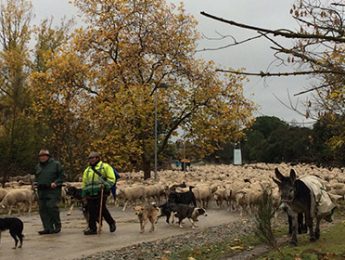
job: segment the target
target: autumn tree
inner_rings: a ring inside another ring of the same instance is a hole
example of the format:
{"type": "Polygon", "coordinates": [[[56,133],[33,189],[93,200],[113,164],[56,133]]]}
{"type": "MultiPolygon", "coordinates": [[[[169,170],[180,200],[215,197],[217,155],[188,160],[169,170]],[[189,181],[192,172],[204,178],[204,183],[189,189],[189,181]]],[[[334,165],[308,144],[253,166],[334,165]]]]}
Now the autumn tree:
{"type": "Polygon", "coordinates": [[[0,123],[0,139],[1,159],[3,182],[6,181],[8,175],[28,169],[28,158],[31,158],[31,146],[35,141],[31,135],[33,130],[32,126],[27,118],[27,109],[30,103],[28,95],[26,78],[29,72],[29,50],[28,46],[30,38],[30,21],[32,17],[32,7],[29,2],[22,0],[9,0],[6,5],[1,2],[0,9],[0,123]]]}
{"type": "Polygon", "coordinates": [[[91,86],[97,93],[92,102],[91,115],[98,115],[95,120],[99,129],[111,129],[115,134],[103,136],[94,142],[95,147],[102,147],[109,156],[122,158],[144,170],[145,178],[149,178],[153,159],[154,135],[154,104],[153,96],[158,94],[158,125],[159,137],[158,154],[162,153],[171,137],[180,129],[186,132],[186,136],[195,142],[203,154],[216,148],[216,143],[236,137],[237,131],[251,120],[251,104],[244,99],[238,77],[232,77],[227,81],[220,80],[214,72],[214,64],[195,59],[195,48],[198,35],[194,18],[185,14],[182,4],[177,8],[168,5],[163,1],[152,0],[140,1],[113,1],[105,2],[95,1],[75,1],[77,5],[87,16],[88,28],[79,34],[78,49],[82,54],[88,57],[92,66],[92,79],[95,85],[91,86]],[[163,82],[167,88],[160,88],[163,82]]]}
{"type": "Polygon", "coordinates": [[[68,178],[73,179],[79,176],[87,162],[83,152],[89,144],[89,128],[87,123],[80,114],[83,111],[79,108],[83,105],[83,97],[78,86],[84,81],[86,68],[76,55],[68,51],[68,43],[70,39],[70,31],[73,25],[73,21],[61,21],[61,25],[53,26],[52,20],[44,19],[36,29],[36,43],[34,51],[35,54],[30,79],[30,92],[33,98],[33,102],[30,112],[31,119],[35,123],[36,129],[42,138],[41,145],[50,149],[55,157],[62,161],[68,178]]]}
{"type": "MultiPolygon", "coordinates": [[[[253,105],[243,97],[241,81],[241,76],[231,76],[225,79],[219,78],[215,72],[215,64],[195,59],[195,48],[198,35],[194,18],[186,14],[182,5],[177,8],[159,0],[131,1],[112,0],[108,1],[78,0],[74,2],[84,15],[85,26],[75,31],[73,37],[49,62],[48,69],[33,76],[35,88],[41,90],[39,105],[41,112],[47,110],[51,120],[56,120],[56,128],[70,129],[66,131],[53,131],[61,134],[54,139],[66,144],[67,133],[81,136],[83,145],[76,150],[71,150],[73,155],[77,152],[85,157],[90,150],[97,150],[101,152],[104,160],[124,170],[139,169],[144,171],[144,178],[150,178],[154,156],[154,116],[155,106],[154,97],[157,96],[158,132],[158,155],[162,155],[172,137],[177,135],[179,130],[184,132],[184,136],[196,145],[201,156],[217,148],[222,142],[240,138],[243,128],[251,122],[253,105]]],[[[78,143],[75,138],[73,145],[78,143]]]]}

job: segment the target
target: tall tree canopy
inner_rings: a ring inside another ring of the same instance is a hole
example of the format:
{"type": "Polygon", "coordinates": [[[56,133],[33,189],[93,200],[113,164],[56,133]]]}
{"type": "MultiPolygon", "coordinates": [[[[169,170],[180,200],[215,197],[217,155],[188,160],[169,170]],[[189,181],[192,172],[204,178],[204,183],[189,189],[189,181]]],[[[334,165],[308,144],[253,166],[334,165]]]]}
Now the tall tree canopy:
{"type": "Polygon", "coordinates": [[[172,137],[182,131],[185,137],[197,145],[201,157],[218,148],[221,143],[241,138],[243,128],[251,123],[253,104],[244,98],[241,83],[243,76],[218,77],[213,63],[195,59],[195,49],[198,35],[194,18],[186,14],[181,4],[177,9],[160,0],[127,1],[113,0],[108,1],[76,0],[75,5],[84,13],[85,27],[75,31],[72,39],[63,45],[59,49],[45,65],[47,69],[33,74],[32,78],[36,112],[44,118],[47,125],[54,127],[54,143],[60,147],[65,147],[66,157],[72,150],[71,144],[82,142],[87,145],[78,146],[80,160],[91,150],[99,150],[107,161],[124,169],[144,169],[145,178],[150,177],[154,155],[154,96],[157,95],[158,129],[158,154],[162,154],[172,137]],[[72,142],[70,136],[75,137],[72,142]]]}

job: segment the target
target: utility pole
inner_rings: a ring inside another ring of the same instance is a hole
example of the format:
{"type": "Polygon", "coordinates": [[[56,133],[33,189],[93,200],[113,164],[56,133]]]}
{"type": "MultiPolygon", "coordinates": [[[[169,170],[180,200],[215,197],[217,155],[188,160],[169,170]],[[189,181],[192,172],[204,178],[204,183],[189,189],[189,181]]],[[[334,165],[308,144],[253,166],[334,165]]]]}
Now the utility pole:
{"type": "Polygon", "coordinates": [[[158,100],[157,102],[158,96],[158,89],[161,88],[166,88],[170,87],[168,85],[164,83],[160,83],[154,90],[154,140],[154,179],[158,179],[157,169],[158,161],[158,121],[157,112],[158,100]]]}
{"type": "Polygon", "coordinates": [[[157,165],[158,157],[157,153],[158,147],[158,130],[157,113],[157,89],[154,94],[154,121],[155,125],[154,126],[154,135],[155,139],[154,150],[154,178],[156,179],[158,178],[157,173],[157,165]]]}

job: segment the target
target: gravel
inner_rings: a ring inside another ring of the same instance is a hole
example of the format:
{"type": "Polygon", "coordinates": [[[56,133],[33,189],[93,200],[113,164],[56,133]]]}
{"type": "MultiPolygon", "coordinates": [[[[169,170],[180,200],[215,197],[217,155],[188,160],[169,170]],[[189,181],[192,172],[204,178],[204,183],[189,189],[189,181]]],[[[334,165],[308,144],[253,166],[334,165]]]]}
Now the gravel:
{"type": "Polygon", "coordinates": [[[77,260],[85,260],[94,259],[101,260],[116,259],[131,260],[166,259],[173,253],[181,250],[194,248],[206,244],[220,243],[225,240],[234,240],[253,231],[254,227],[253,221],[243,220],[223,225],[212,227],[201,231],[197,230],[181,235],[171,237],[167,239],[141,243],[122,248],[117,250],[112,250],[99,253],[85,257],[76,259],[77,260]]]}

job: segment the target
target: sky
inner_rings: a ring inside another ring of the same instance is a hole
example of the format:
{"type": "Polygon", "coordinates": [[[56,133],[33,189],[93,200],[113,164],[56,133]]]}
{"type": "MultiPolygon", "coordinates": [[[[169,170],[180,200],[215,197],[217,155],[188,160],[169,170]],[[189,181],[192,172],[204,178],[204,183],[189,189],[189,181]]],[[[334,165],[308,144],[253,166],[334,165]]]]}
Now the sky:
{"type": "MultiPolygon", "coordinates": [[[[296,30],[298,26],[289,13],[295,0],[183,0],[186,12],[193,15],[198,22],[198,30],[203,36],[198,45],[198,50],[220,47],[230,43],[230,39],[220,40],[210,40],[210,38],[220,38],[220,36],[231,35],[239,41],[254,36],[254,32],[234,27],[211,19],[201,15],[202,11],[225,19],[256,26],[272,29],[286,28],[296,30]]],[[[310,126],[312,121],[286,107],[291,103],[303,112],[303,102],[310,97],[306,94],[295,97],[294,94],[312,87],[313,79],[299,76],[297,77],[276,77],[272,78],[248,77],[249,81],[244,83],[244,95],[258,106],[257,116],[275,116],[289,123],[296,122],[303,126],[310,126]]],[[[287,72],[288,68],[280,66],[274,59],[273,52],[270,48],[271,44],[266,40],[256,40],[245,44],[218,50],[199,51],[197,56],[206,60],[213,60],[219,68],[225,69],[232,68],[245,68],[247,72],[269,71],[274,72],[287,72]]],[[[53,17],[55,21],[59,21],[63,16],[70,18],[78,14],[78,10],[67,0],[32,0],[34,11],[36,15],[34,22],[38,22],[44,18],[53,17]]],[[[291,40],[279,39],[279,43],[291,44],[291,40]]],[[[171,3],[178,4],[181,0],[167,0],[171,3]]]]}

